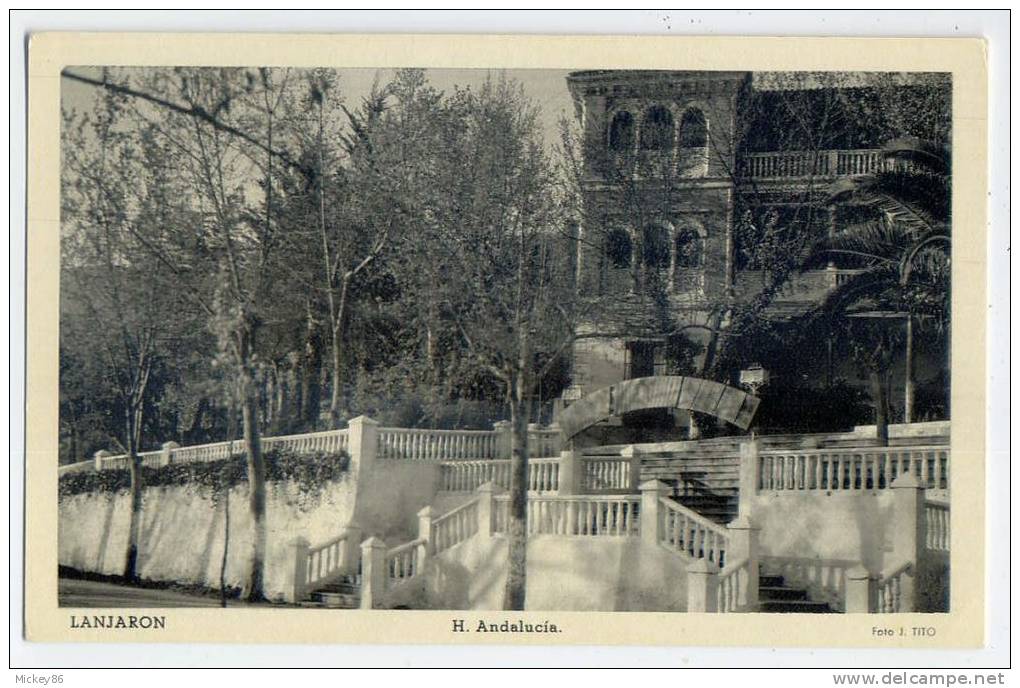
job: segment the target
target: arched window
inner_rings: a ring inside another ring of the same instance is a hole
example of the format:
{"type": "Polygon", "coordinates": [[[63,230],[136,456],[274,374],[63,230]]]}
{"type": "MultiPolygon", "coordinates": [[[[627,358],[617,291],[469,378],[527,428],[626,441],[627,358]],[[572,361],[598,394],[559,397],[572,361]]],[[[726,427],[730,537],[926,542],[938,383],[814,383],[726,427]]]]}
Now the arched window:
{"type": "Polygon", "coordinates": [[[612,267],[617,268],[626,268],[630,266],[631,262],[632,245],[631,240],[627,232],[621,229],[615,229],[610,231],[606,238],[606,254],[612,267]]]}
{"type": "Polygon", "coordinates": [[[650,268],[666,268],[670,265],[669,233],[666,228],[658,225],[647,225],[643,232],[643,256],[645,265],[650,268]]]}
{"type": "Polygon", "coordinates": [[[683,227],[678,232],[676,238],[676,266],[680,269],[698,268],[702,266],[703,256],[703,237],[692,227],[683,227]]]}
{"type": "Polygon", "coordinates": [[[646,110],[640,132],[640,145],[642,149],[653,150],[664,150],[671,149],[673,145],[674,128],[672,115],[666,108],[659,106],[654,106],[646,110]]]}
{"type": "Polygon", "coordinates": [[[610,126],[609,135],[609,148],[614,151],[627,151],[632,149],[634,138],[634,122],[633,117],[630,112],[625,111],[621,111],[614,116],[610,126]]]}
{"type": "Polygon", "coordinates": [[[684,112],[681,122],[680,131],[680,148],[702,148],[707,147],[707,137],[708,135],[706,118],[701,110],[697,108],[691,108],[684,112]]]}

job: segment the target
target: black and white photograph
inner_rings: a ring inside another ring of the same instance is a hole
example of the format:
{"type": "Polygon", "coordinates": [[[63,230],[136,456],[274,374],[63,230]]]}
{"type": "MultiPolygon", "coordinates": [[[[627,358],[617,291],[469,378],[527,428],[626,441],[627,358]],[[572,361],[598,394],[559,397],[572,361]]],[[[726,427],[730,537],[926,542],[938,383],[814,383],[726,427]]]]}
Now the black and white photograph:
{"type": "Polygon", "coordinates": [[[505,69],[71,65],[60,72],[59,405],[56,530],[58,604],[72,610],[71,628],[147,628],[164,622],[164,609],[196,607],[301,610],[311,618],[357,610],[449,610],[454,632],[557,634],[557,621],[469,616],[467,612],[540,611],[883,615],[950,612],[953,455],[950,450],[953,227],[953,75],[947,72],[592,69],[505,69]]]}

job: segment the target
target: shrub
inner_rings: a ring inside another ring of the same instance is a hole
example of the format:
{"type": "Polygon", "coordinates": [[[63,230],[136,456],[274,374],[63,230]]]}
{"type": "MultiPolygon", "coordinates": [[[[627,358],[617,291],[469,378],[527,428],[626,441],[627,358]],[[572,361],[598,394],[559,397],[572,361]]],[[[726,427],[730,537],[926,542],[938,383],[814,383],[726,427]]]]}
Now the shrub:
{"type": "MultiPolygon", "coordinates": [[[[267,482],[295,482],[303,494],[317,494],[326,483],[338,480],[349,470],[350,459],[348,453],[306,453],[300,454],[285,450],[271,449],[264,453],[267,482]]],[[[175,464],[158,468],[142,467],[142,479],[146,488],[155,487],[193,485],[217,495],[248,480],[245,455],[239,454],[224,460],[175,464]]],[[[61,497],[80,494],[97,493],[115,494],[130,489],[130,473],[127,468],[73,473],[59,477],[58,492],[61,497]]]]}

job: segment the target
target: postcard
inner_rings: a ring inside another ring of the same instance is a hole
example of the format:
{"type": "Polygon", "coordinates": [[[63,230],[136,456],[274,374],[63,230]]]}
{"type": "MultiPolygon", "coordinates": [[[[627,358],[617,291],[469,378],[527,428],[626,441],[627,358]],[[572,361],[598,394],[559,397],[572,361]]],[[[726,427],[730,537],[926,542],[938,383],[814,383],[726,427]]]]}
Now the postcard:
{"type": "Polygon", "coordinates": [[[985,604],[984,407],[985,325],[986,71],[983,41],[967,39],[51,33],[33,36],[30,43],[27,333],[26,636],[30,641],[632,645],[965,648],[983,644],[985,604]]]}

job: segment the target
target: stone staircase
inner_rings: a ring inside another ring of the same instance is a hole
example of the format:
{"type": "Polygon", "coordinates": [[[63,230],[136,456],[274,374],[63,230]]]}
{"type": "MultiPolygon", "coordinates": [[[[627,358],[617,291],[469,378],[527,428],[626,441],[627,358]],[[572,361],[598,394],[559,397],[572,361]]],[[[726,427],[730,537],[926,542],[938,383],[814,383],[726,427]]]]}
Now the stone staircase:
{"type": "Polygon", "coordinates": [[[709,519],[722,525],[726,525],[737,518],[737,501],[735,497],[728,495],[718,494],[710,492],[701,492],[703,493],[682,494],[672,497],[675,501],[709,519]]]}
{"type": "Polygon", "coordinates": [[[759,575],[759,594],[758,611],[762,613],[837,613],[828,603],[809,600],[807,589],[794,587],[787,584],[783,576],[779,575],[759,575]]]}
{"type": "Polygon", "coordinates": [[[360,591],[361,587],[359,576],[355,575],[343,576],[338,580],[318,588],[310,592],[307,599],[299,603],[301,607],[310,608],[348,609],[358,609],[360,605],[360,591]]]}

